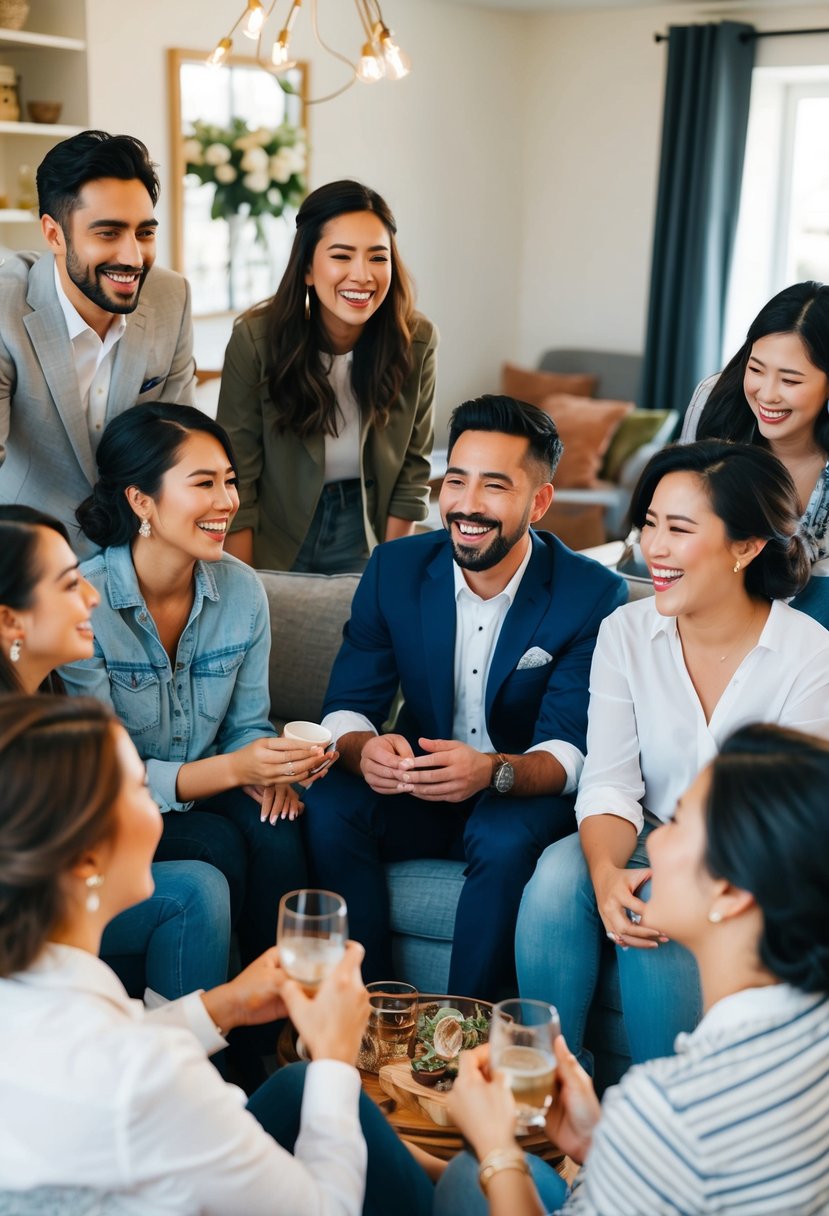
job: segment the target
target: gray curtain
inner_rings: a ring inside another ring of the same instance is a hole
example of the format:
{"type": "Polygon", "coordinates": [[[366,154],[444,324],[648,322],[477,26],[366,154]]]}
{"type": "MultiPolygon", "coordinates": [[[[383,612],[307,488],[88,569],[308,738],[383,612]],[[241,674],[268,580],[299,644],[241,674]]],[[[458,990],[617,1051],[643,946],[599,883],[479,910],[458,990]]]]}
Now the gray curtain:
{"type": "Polygon", "coordinates": [[[647,408],[675,408],[683,415],[697,381],[719,370],[727,284],[735,236],[756,40],[739,36],[754,33],[750,24],[722,23],[669,28],[668,62],[643,381],[643,405],[647,408]]]}

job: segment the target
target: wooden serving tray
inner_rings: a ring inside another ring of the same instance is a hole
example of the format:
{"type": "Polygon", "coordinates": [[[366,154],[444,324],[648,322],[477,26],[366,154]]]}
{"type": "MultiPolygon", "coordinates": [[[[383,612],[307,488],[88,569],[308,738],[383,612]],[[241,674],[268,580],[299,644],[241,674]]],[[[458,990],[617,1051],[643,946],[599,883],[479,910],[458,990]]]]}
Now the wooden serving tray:
{"type": "Polygon", "coordinates": [[[381,1066],[379,1074],[379,1083],[382,1090],[399,1103],[411,1109],[423,1111],[439,1128],[453,1127],[447,1107],[448,1093],[437,1091],[418,1082],[413,1075],[409,1058],[381,1066]]]}

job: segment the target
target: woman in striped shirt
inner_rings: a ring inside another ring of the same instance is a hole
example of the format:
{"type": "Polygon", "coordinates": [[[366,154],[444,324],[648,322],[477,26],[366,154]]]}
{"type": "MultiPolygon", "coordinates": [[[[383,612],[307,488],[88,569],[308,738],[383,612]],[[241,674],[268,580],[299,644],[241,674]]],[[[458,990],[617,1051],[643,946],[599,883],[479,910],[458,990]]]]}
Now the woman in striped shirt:
{"type": "MultiPolygon", "coordinates": [[[[674,818],[648,838],[653,890],[644,917],[691,950],[699,966],[706,1014],[694,1032],[677,1040],[677,1055],[634,1066],[599,1107],[589,1079],[559,1037],[556,1044],[559,1083],[547,1122],[548,1135],[573,1159],[587,1162],[570,1195],[551,1167],[533,1161],[532,1175],[514,1139],[512,1098],[501,1086],[490,1084],[485,1048],[465,1056],[450,1100],[452,1113],[486,1170],[490,1216],[536,1216],[553,1209],[575,1216],[646,1216],[722,1213],[803,1215],[829,1212],[829,892],[824,866],[829,847],[826,791],[829,786],[829,743],[771,725],[754,725],[737,731],[678,803],[674,818]]],[[[469,1177],[475,1162],[467,1154],[450,1167],[438,1189],[436,1216],[464,1216],[487,1211],[486,1202],[469,1177]]]]}

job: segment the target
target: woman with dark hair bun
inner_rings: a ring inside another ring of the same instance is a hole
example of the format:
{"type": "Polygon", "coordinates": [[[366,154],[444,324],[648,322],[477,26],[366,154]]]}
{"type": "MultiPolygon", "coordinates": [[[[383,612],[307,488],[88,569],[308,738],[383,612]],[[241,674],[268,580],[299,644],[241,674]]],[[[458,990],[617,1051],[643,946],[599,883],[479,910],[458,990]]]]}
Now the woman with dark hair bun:
{"type": "MultiPolygon", "coordinates": [[[[82,573],[100,595],[93,657],[62,669],[67,691],[95,695],[114,707],[146,764],[151,788],[165,815],[157,860],[201,859],[221,870],[229,883],[232,920],[238,931],[242,961],[249,962],[274,941],[280,894],[306,884],[306,866],[297,818],[303,807],[293,783],[318,780],[337,756],[278,737],[269,719],[268,664],[270,648],[270,619],[265,591],[253,570],[222,552],[228,528],[238,506],[235,458],[224,428],[194,407],[153,403],[134,407],[108,423],[97,451],[99,480],[92,495],[76,512],[82,529],[104,551],[82,565],[82,573]]],[[[261,1031],[262,1055],[273,1050],[266,1031],[261,1031]]]]}
{"type": "Polygon", "coordinates": [[[437,335],[431,323],[414,311],[412,284],[397,250],[395,217],[379,194],[356,181],[342,180],[324,185],[308,195],[297,214],[296,233],[287,268],[274,297],[243,316],[236,325],[226,352],[217,416],[230,434],[238,459],[241,504],[227,549],[257,568],[334,573],[362,570],[375,544],[409,534],[428,511],[437,335]]]}
{"type": "Polygon", "coordinates": [[[829,574],[829,286],[810,281],[795,284],[778,293],[761,310],[749,328],[746,341],[720,374],[707,378],[697,387],[684,419],[681,442],[712,438],[750,443],[770,450],[786,466],[796,486],[802,511],[802,532],[808,544],[813,578],[793,604],[829,626],[829,582],[822,579],[829,574]]]}
{"type": "Polygon", "coordinates": [[[642,547],[656,595],[621,607],[601,624],[592,664],[586,758],[575,803],[579,832],[547,848],[523,894],[515,938],[520,994],[556,1004],[570,1048],[584,1057],[585,1026],[609,939],[618,969],[625,1026],[634,1063],[671,1053],[677,1033],[693,1030],[701,1009],[696,961],[647,910],[649,872],[646,849],[649,833],[670,817],[677,797],[735,728],[757,719],[829,735],[829,631],[783,602],[807,582],[809,563],[798,529],[798,501],[793,483],[782,463],[762,448],[712,440],[662,449],[645,467],[633,497],[632,518],[642,530],[642,547]]]}
{"type": "MultiPolygon", "coordinates": [[[[60,665],[91,657],[93,650],[92,617],[100,599],[96,591],[81,574],[63,523],[29,506],[0,504],[0,694],[63,691],[56,670],[60,665]]],[[[216,869],[198,861],[161,862],[153,867],[155,890],[149,900],[115,918],[103,934],[102,955],[134,995],[141,995],[147,987],[171,1000],[195,989],[211,987],[226,978],[230,936],[229,898],[226,880],[216,869]]]]}
{"type": "Polygon", "coordinates": [[[450,1100],[450,1112],[480,1158],[497,1163],[489,1185],[489,1209],[477,1185],[477,1164],[468,1154],[457,1157],[438,1186],[434,1216],[539,1216],[542,1210],[585,1216],[640,1216],[661,1213],[744,1213],[753,1216],[811,1216],[829,1211],[829,889],[825,864],[829,851],[829,745],[822,739],[767,725],[747,725],[723,741],[722,750],[681,795],[667,822],[647,839],[652,893],[643,908],[642,925],[659,930],[691,951],[699,967],[705,1014],[695,1031],[677,1042],[677,1055],[633,1067],[599,1107],[590,1080],[560,1036],[555,1044],[559,1075],[546,1129],[552,1141],[578,1163],[587,1160],[570,1197],[560,1176],[537,1158],[524,1158],[514,1138],[514,1105],[502,1086],[490,1084],[486,1048],[465,1054],[450,1100]]]}
{"type": "Polygon", "coordinates": [[[429,1216],[434,1187],[361,1088],[355,1061],[370,1007],[360,974],[363,949],[352,941],[311,1000],[281,968],[278,948],[273,945],[232,980],[149,1012],[128,994],[97,955],[104,926],[152,893],[151,860],[163,826],[136,749],[109,709],[94,698],[0,697],[0,1007],[3,1016],[0,1043],[3,1125],[0,1141],[0,1209],[5,1213],[118,1213],[122,1216],[280,1216],[382,1216],[392,1194],[400,1216],[429,1216]],[[244,1106],[244,1095],[207,1063],[206,1056],[223,1048],[227,1030],[271,1021],[290,1014],[312,1062],[278,1070],[244,1106]]]}

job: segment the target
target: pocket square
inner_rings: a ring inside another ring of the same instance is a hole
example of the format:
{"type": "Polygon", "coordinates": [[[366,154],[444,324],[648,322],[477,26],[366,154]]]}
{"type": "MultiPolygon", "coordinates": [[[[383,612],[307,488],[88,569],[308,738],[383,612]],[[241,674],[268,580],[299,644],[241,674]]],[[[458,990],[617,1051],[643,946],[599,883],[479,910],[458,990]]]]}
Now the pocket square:
{"type": "Polygon", "coordinates": [[[516,670],[523,670],[545,666],[552,662],[553,656],[542,648],[538,647],[532,647],[523,655],[517,665],[516,670]]]}
{"type": "Polygon", "coordinates": [[[139,391],[139,395],[146,393],[164,381],[165,377],[163,376],[158,376],[147,380],[142,384],[139,391]]]}

